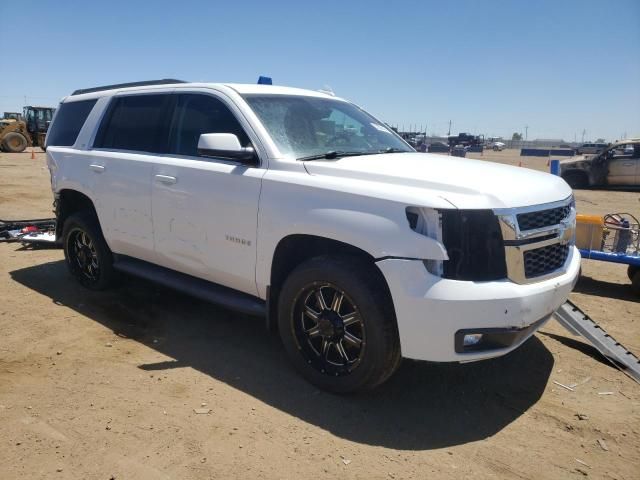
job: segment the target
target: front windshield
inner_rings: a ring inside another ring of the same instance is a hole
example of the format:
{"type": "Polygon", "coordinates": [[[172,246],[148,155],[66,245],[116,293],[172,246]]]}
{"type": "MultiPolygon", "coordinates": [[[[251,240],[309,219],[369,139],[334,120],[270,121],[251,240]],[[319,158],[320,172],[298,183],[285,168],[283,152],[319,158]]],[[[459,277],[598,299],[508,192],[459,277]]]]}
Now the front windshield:
{"type": "Polygon", "coordinates": [[[244,95],[245,99],[266,128],[282,154],[299,158],[324,154],[328,152],[365,153],[378,153],[388,151],[410,152],[415,151],[387,127],[356,106],[347,102],[319,97],[278,95],[244,95]]]}

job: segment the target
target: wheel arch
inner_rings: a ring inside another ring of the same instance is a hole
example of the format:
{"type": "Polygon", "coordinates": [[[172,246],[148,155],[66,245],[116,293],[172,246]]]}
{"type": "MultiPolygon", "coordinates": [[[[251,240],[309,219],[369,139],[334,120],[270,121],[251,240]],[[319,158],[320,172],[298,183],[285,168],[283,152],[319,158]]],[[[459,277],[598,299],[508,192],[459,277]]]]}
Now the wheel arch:
{"type": "Polygon", "coordinates": [[[574,176],[575,177],[579,177],[583,180],[585,185],[587,186],[591,185],[591,177],[588,171],[582,169],[576,168],[572,168],[562,172],[561,177],[566,181],[566,177],[574,176]]]}
{"type": "Polygon", "coordinates": [[[269,279],[270,283],[267,289],[268,314],[266,319],[268,328],[272,330],[276,328],[277,322],[277,301],[282,284],[290,273],[300,264],[312,258],[323,256],[348,256],[360,259],[371,267],[371,271],[384,290],[393,312],[392,299],[388,284],[381,271],[375,263],[376,259],[369,253],[362,249],[351,244],[326,237],[308,234],[290,234],[279,241],[273,254],[269,279]]]}
{"type": "Polygon", "coordinates": [[[97,214],[94,203],[89,196],[77,190],[71,189],[62,189],[56,194],[56,198],[54,203],[56,216],[56,237],[60,239],[65,221],[71,215],[80,211],[89,210],[95,217],[97,220],[97,214]]]}

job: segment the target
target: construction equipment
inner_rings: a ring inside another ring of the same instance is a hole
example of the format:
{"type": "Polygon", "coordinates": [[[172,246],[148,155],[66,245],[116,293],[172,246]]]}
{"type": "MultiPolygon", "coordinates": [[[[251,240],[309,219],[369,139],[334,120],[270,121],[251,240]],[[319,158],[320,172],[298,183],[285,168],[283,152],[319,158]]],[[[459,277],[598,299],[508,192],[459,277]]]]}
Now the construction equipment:
{"type": "Polygon", "coordinates": [[[16,120],[23,120],[22,114],[18,112],[4,112],[4,114],[3,119],[7,119],[7,120],[11,119],[16,120]]]}
{"type": "Polygon", "coordinates": [[[603,217],[588,215],[576,215],[576,245],[579,249],[583,259],[588,259],[628,265],[627,274],[632,283],[632,288],[636,294],[640,295],[640,221],[634,216],[628,212],[607,214],[603,217]]]}
{"type": "Polygon", "coordinates": [[[13,153],[20,153],[30,146],[37,146],[44,147],[45,136],[54,113],[55,109],[50,107],[25,106],[23,110],[22,119],[18,113],[14,119],[13,114],[16,112],[5,112],[5,118],[9,113],[10,117],[0,120],[0,150],[13,153]]]}
{"type": "Polygon", "coordinates": [[[618,368],[640,384],[640,359],[618,342],[573,303],[568,300],[555,312],[555,319],[571,332],[576,335],[580,335],[587,339],[596,349],[618,368]]]}

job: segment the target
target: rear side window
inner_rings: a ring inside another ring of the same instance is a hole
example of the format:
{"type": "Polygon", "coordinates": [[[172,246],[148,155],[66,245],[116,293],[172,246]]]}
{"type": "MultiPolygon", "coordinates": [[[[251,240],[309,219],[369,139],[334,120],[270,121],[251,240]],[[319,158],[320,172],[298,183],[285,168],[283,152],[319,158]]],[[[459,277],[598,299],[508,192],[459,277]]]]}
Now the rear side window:
{"type": "Polygon", "coordinates": [[[61,104],[57,113],[56,117],[47,134],[46,141],[47,146],[73,146],[80,131],[93,107],[96,103],[97,99],[83,101],[71,102],[61,104]]]}
{"type": "Polygon", "coordinates": [[[159,153],[166,151],[166,135],[164,131],[164,116],[170,95],[166,94],[153,94],[121,97],[115,98],[102,122],[94,143],[94,148],[101,148],[159,153]]]}
{"type": "Polygon", "coordinates": [[[197,146],[200,135],[207,133],[231,133],[237,136],[242,146],[248,146],[250,142],[248,137],[234,115],[222,101],[209,95],[197,94],[174,94],[177,99],[170,130],[169,139],[169,152],[177,155],[198,156],[197,146]]]}

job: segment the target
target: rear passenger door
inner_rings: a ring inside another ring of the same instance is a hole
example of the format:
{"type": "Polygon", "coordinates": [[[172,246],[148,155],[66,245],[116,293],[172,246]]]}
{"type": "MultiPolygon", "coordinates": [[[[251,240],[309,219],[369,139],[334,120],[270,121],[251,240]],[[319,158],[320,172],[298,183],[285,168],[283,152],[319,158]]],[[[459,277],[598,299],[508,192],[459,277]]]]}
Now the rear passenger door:
{"type": "Polygon", "coordinates": [[[96,208],[104,235],[112,251],[152,262],[156,260],[155,256],[151,207],[151,178],[156,156],[166,150],[166,115],[171,97],[169,93],[138,93],[114,97],[105,114],[95,139],[88,167],[96,179],[96,208]]]}
{"type": "Polygon", "coordinates": [[[153,169],[152,190],[152,206],[156,253],[160,264],[166,267],[215,282],[253,295],[257,294],[255,278],[257,215],[263,168],[246,165],[236,161],[199,156],[197,149],[198,139],[203,133],[234,133],[244,147],[250,144],[249,137],[232,111],[233,105],[225,99],[206,93],[175,93],[168,137],[168,154],[157,158],[153,169]]]}

